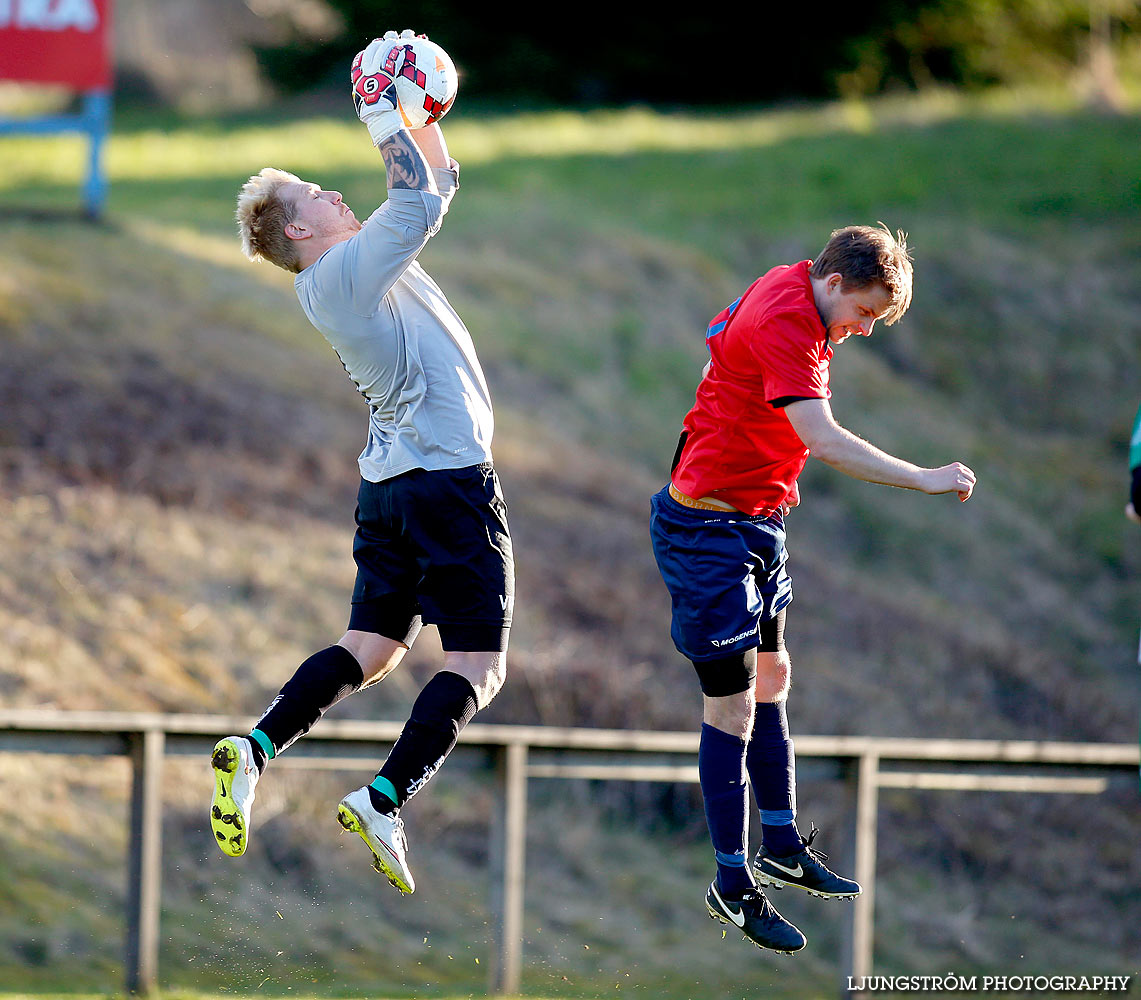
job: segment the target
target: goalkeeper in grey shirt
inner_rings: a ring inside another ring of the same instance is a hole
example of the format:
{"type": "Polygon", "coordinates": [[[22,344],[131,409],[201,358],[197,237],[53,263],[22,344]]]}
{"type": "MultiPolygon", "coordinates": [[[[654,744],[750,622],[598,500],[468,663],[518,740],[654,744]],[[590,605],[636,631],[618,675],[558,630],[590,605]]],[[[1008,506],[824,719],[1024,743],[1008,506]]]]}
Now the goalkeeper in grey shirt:
{"type": "Polygon", "coordinates": [[[404,125],[393,79],[402,66],[401,36],[390,32],[357,55],[352,68],[354,102],[385,164],[389,198],[362,225],[338,194],[274,168],[265,168],[243,185],[236,210],[245,253],[296,273],[295,288],[305,314],[332,346],[369,407],[368,441],[361,455],[354,550],[357,573],[347,631],[338,642],[307,658],[281,690],[249,735],[219,741],[211,757],[216,782],[210,821],[220,849],[234,857],[245,852],[255,786],[269,761],[303,735],[341,698],[385,677],[402,660],[424,622],[438,626],[445,663],[419,693],[401,735],[374,780],[343,798],[337,814],[342,827],[360,834],[373,853],[374,865],[403,894],[414,891],[400,809],[432,776],[456,744],[461,729],[502,687],[514,595],[514,570],[506,507],[491,460],[492,404],[470,335],[444,295],[415,258],[437,231],[458,186],[458,171],[436,123],[410,132],[404,125]]]}

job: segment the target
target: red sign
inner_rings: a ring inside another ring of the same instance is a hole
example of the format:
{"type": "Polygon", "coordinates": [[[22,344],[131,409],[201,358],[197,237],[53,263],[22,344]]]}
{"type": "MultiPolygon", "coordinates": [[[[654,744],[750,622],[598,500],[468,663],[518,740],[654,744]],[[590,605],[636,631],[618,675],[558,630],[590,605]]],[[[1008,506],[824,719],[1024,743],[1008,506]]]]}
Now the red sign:
{"type": "Polygon", "coordinates": [[[64,84],[78,90],[109,89],[111,85],[110,44],[111,0],[0,0],[0,79],[20,81],[64,84]]]}

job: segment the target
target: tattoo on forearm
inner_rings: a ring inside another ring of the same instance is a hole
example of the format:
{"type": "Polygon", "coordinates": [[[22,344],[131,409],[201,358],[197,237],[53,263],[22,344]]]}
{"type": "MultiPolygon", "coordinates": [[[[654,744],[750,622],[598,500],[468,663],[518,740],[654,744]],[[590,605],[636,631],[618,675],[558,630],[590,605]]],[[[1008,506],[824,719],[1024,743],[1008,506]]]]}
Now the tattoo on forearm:
{"type": "Polygon", "coordinates": [[[406,132],[400,131],[380,143],[378,148],[385,163],[388,187],[393,189],[430,190],[435,186],[425,157],[406,132]]]}

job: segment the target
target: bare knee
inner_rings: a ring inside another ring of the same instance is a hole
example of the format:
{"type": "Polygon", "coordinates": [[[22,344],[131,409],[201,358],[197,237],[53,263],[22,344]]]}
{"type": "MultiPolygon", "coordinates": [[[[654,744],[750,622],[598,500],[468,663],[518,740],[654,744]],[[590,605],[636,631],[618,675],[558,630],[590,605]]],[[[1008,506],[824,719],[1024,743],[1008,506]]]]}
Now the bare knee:
{"type": "Polygon", "coordinates": [[[444,651],[444,669],[462,676],[469,681],[475,691],[479,710],[485,708],[501,689],[506,679],[507,659],[506,652],[488,652],[444,651]]]}
{"type": "Polygon", "coordinates": [[[378,682],[399,664],[408,650],[407,646],[396,640],[374,633],[350,630],[337,643],[353,654],[361,668],[364,678],[364,685],[378,682]]]}
{"type": "Polygon", "coordinates": [[[757,675],[755,693],[756,702],[761,703],[782,701],[787,697],[791,682],[791,660],[786,650],[773,651],[775,652],[759,652],[757,656],[757,675]]]}
{"type": "Polygon", "coordinates": [[[750,738],[753,725],[755,706],[754,690],[750,688],[740,693],[726,696],[715,696],[703,695],[703,721],[710,726],[738,737],[747,742],[750,738]]]}

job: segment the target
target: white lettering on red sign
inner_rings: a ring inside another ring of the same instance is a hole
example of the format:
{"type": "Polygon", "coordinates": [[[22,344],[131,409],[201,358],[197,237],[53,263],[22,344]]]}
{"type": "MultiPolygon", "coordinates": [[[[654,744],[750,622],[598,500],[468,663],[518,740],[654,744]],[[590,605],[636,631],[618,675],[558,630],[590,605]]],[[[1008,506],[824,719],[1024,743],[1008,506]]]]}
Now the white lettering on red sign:
{"type": "Polygon", "coordinates": [[[52,31],[75,30],[89,32],[99,28],[99,16],[93,0],[0,0],[0,28],[10,28],[52,31]]]}

